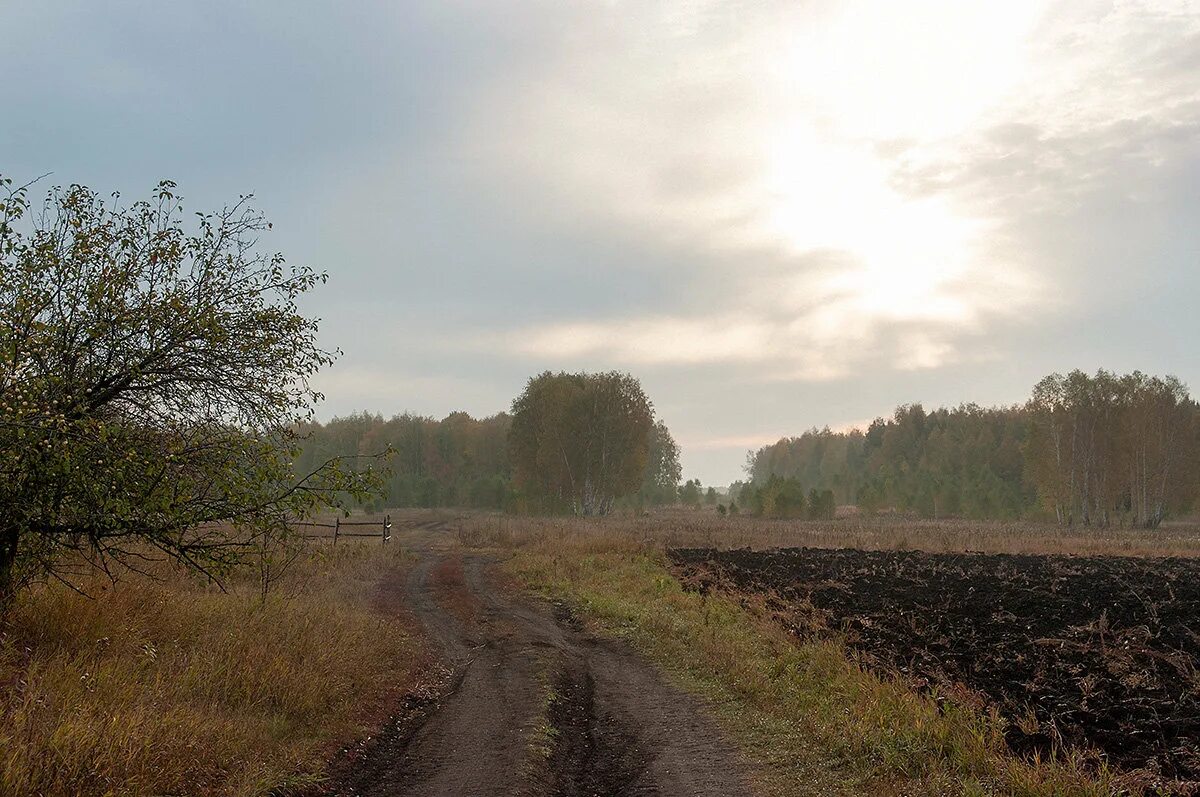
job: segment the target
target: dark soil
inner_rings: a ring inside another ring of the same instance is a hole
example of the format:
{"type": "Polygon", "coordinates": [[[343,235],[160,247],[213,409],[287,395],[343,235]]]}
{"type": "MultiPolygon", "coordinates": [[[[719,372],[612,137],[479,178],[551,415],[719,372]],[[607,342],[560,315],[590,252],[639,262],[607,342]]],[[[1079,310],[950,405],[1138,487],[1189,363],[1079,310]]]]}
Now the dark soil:
{"type": "Polygon", "coordinates": [[[551,793],[556,797],[589,797],[632,793],[632,787],[645,772],[648,757],[635,738],[625,731],[615,718],[598,713],[595,692],[595,680],[587,669],[569,667],[562,670],[549,713],[549,719],[556,732],[550,760],[551,793]]]}
{"type": "Polygon", "coordinates": [[[699,589],[725,588],[773,595],[782,618],[800,635],[840,631],[849,646],[873,662],[930,688],[962,684],[988,698],[1009,721],[1007,739],[1014,751],[1050,753],[1061,744],[1100,751],[1110,764],[1125,771],[1140,771],[1145,781],[1190,794],[1200,777],[1200,560],[979,554],[938,554],[815,549],[764,551],[672,550],[676,573],[699,589]]]}

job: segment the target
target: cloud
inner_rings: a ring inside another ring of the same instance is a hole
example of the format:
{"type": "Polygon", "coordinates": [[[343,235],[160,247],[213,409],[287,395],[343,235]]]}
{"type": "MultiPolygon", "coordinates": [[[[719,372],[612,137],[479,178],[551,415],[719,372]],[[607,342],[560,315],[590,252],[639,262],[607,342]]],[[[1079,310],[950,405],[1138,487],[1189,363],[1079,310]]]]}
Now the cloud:
{"type": "Polygon", "coordinates": [[[556,324],[509,334],[504,350],[535,357],[572,358],[595,358],[602,356],[615,362],[639,364],[722,362],[733,360],[756,360],[769,353],[770,326],[749,320],[715,317],[705,321],[689,319],[649,318],[625,322],[556,324]]]}
{"type": "Polygon", "coordinates": [[[775,442],[785,435],[781,433],[768,433],[764,434],[738,435],[707,438],[688,438],[678,441],[683,446],[691,450],[708,451],[720,451],[735,449],[743,451],[756,449],[775,442]]]}
{"type": "MultiPolygon", "coordinates": [[[[770,378],[818,381],[851,377],[879,367],[912,372],[995,358],[983,340],[1068,303],[1060,287],[1079,263],[1056,263],[1046,249],[1043,227],[1086,199],[1130,192],[1131,169],[1167,170],[1195,153],[1197,36],[1200,14],[1163,3],[1022,3],[984,8],[952,2],[886,10],[864,2],[802,8],[764,3],[731,18],[723,4],[655,2],[587,10],[595,24],[570,25],[555,59],[498,96],[505,110],[482,104],[477,129],[468,126],[462,146],[482,149],[502,179],[521,178],[553,198],[537,205],[563,225],[592,223],[640,231],[644,245],[694,262],[688,281],[722,286],[720,307],[681,293],[668,308],[609,318],[539,322],[486,338],[481,346],[526,357],[573,358],[633,366],[753,363],[770,378]]],[[[1161,184],[1152,175],[1137,190],[1150,191],[1161,184]]]]}
{"type": "Polygon", "coordinates": [[[499,386],[485,374],[467,372],[459,373],[381,367],[377,364],[366,367],[343,363],[323,372],[313,384],[327,396],[327,401],[317,407],[318,417],[323,420],[357,411],[378,412],[387,416],[409,412],[441,418],[453,411],[461,410],[483,418],[506,410],[519,385],[499,386]]]}
{"type": "Polygon", "coordinates": [[[529,356],[581,356],[636,365],[777,361],[771,372],[782,378],[821,380],[846,376],[893,348],[889,328],[924,327],[894,359],[896,368],[932,368],[955,358],[955,336],[972,333],[990,315],[1011,315],[1037,304],[1032,275],[990,268],[981,249],[993,219],[967,212],[939,192],[907,191],[894,180],[895,160],[880,155],[898,137],[954,131],[985,110],[1017,76],[952,68],[973,36],[987,31],[987,43],[1004,63],[1035,15],[1027,9],[1015,14],[963,14],[959,4],[932,4],[925,15],[852,3],[841,9],[801,8],[789,3],[765,3],[733,14],[724,3],[651,2],[587,9],[588,24],[565,22],[553,60],[497,85],[494,101],[479,104],[475,123],[464,127],[459,144],[482,164],[492,187],[520,181],[544,199],[533,202],[539,223],[637,230],[644,246],[693,263],[688,282],[722,285],[720,309],[680,293],[669,308],[635,317],[539,323],[487,341],[529,356]],[[971,111],[923,128],[918,122],[943,105],[959,107],[970,94],[971,111]],[[911,37],[896,35],[891,23],[912,26],[936,11],[944,17],[936,32],[918,24],[911,37]]]}

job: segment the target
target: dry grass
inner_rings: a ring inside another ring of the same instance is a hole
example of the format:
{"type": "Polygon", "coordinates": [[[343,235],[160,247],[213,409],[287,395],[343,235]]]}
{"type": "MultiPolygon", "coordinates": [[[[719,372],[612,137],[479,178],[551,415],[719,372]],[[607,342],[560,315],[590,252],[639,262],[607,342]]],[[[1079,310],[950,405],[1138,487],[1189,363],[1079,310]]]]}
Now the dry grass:
{"type": "Polygon", "coordinates": [[[1083,527],[1063,528],[1049,523],[952,520],[918,520],[891,516],[847,518],[829,521],[775,521],[743,516],[720,518],[714,511],[662,510],[642,516],[619,516],[600,519],[558,518],[520,518],[497,515],[473,515],[462,520],[466,540],[512,546],[563,541],[577,548],[590,546],[597,550],[628,549],[659,549],[663,547],[767,548],[784,547],[855,548],[867,550],[921,550],[931,552],[973,551],[1007,553],[1143,556],[1200,556],[1200,523],[1192,521],[1167,524],[1156,530],[1083,527]]]}
{"type": "MultiPolygon", "coordinates": [[[[570,601],[603,632],[624,637],[688,689],[706,697],[725,726],[760,766],[764,793],[775,795],[851,794],[910,795],[1102,795],[1117,792],[1121,783],[1094,762],[1075,756],[1052,761],[1023,761],[1009,754],[1003,743],[1001,719],[968,699],[936,699],[912,692],[904,683],[868,672],[854,663],[838,640],[797,642],[752,601],[685,592],[667,570],[662,545],[762,545],[850,543],[864,547],[895,547],[903,538],[932,549],[1064,550],[1065,542],[1036,539],[1033,527],[1005,529],[982,525],[968,530],[970,545],[953,545],[945,524],[857,525],[851,529],[846,522],[781,524],[699,518],[664,525],[661,518],[590,522],[570,520],[518,520],[482,516],[466,521],[461,536],[464,544],[507,547],[514,554],[509,566],[531,587],[570,601]]],[[[1165,548],[1144,539],[1125,548],[1123,539],[1090,547],[1093,552],[1191,550],[1192,542],[1175,541],[1165,548]]]]}
{"type": "Polygon", "coordinates": [[[99,597],[88,599],[55,584],[28,591],[12,609],[0,637],[0,793],[28,795],[198,795],[209,794],[260,795],[282,785],[312,783],[339,742],[363,733],[366,719],[378,715],[382,698],[408,685],[418,658],[416,642],[395,617],[382,614],[375,606],[378,581],[387,573],[405,566],[399,547],[347,546],[317,550],[297,563],[263,601],[250,575],[225,594],[180,572],[159,583],[135,577],[111,587],[98,579],[85,585],[99,597]]]}

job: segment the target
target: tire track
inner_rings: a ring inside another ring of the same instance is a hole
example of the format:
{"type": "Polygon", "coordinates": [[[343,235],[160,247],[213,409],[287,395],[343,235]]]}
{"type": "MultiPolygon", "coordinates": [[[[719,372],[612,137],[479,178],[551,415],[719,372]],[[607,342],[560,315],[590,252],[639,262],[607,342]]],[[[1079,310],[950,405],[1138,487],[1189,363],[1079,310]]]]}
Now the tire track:
{"type": "Polygon", "coordinates": [[[441,693],[407,733],[385,734],[357,768],[334,786],[331,793],[381,797],[451,797],[515,795],[567,797],[629,796],[700,797],[752,794],[741,759],[691,697],[667,685],[656,671],[623,645],[587,635],[566,610],[507,595],[488,577],[493,561],[483,554],[460,551],[445,543],[445,528],[419,534],[408,542],[421,557],[404,584],[407,605],[439,648],[449,673],[441,693]],[[447,608],[446,584],[435,583],[434,573],[462,572],[462,582],[448,586],[466,592],[458,597],[478,605],[478,613],[471,622],[447,608]]]}

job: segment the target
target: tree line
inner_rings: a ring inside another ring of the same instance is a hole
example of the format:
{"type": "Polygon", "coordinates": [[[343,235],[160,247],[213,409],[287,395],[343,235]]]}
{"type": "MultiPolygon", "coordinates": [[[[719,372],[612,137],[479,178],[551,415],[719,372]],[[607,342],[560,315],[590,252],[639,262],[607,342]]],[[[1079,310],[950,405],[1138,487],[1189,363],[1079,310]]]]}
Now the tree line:
{"type": "Polygon", "coordinates": [[[1170,511],[1190,508],[1200,494],[1200,412],[1181,381],[1173,377],[1157,378],[1137,372],[1122,376],[1102,371],[1092,377],[1077,371],[1064,376],[1053,374],[1036,384],[1028,409],[1031,422],[1027,461],[1043,507],[1061,522],[1107,525],[1114,520],[1151,528],[1158,526],[1170,511]]]}
{"type": "Polygon", "coordinates": [[[295,464],[296,472],[305,472],[328,458],[389,452],[388,466],[382,475],[382,485],[373,495],[350,501],[350,505],[373,509],[384,507],[465,507],[504,509],[512,503],[512,479],[507,437],[513,420],[506,412],[478,420],[463,412],[454,412],[440,420],[408,413],[386,419],[381,415],[364,412],[335,418],[326,423],[308,422],[298,430],[303,442],[295,464]]]}
{"type": "MultiPolygon", "coordinates": [[[[594,515],[625,506],[716,503],[716,493],[693,480],[680,487],[679,448],[636,379],[623,373],[544,373],[531,378],[508,412],[479,420],[458,412],[443,419],[359,414],[322,424],[314,422],[312,377],[336,358],[318,343],[317,322],[298,311],[300,298],[324,282],[326,275],[256,248],[269,224],[247,196],[217,211],[187,215],[173,183],[163,182],[144,200],[127,205],[79,185],[52,188],[35,209],[25,187],[0,176],[0,610],[23,583],[48,576],[69,579],[74,566],[136,568],[154,550],[216,578],[253,555],[265,561],[287,540],[295,517],[354,506],[467,506],[594,515]]],[[[911,404],[857,432],[810,431],[752,452],[747,466],[752,482],[732,489],[730,506],[771,517],[828,517],[837,503],[915,511],[928,516],[1011,517],[1042,514],[1065,523],[1154,525],[1195,505],[1200,491],[1200,408],[1176,378],[1076,372],[1039,381],[1026,405],[926,410],[911,404]]]]}
{"type": "Polygon", "coordinates": [[[919,404],[899,406],[891,418],[876,418],[865,431],[813,430],[763,447],[748,456],[747,471],[752,484],[763,488],[774,477],[796,480],[817,490],[830,490],[839,504],[854,504],[869,511],[893,509],[933,518],[948,516],[997,519],[1050,516],[1062,523],[1156,526],[1171,512],[1188,512],[1200,497],[1200,409],[1177,379],[1151,377],[1137,372],[1121,377],[1102,370],[1092,377],[1080,371],[1046,377],[1035,387],[1030,401],[1018,406],[986,408],[971,404],[928,412],[919,404]]]}
{"type": "Polygon", "coordinates": [[[674,503],[678,499],[680,475],[679,448],[663,421],[654,418],[653,407],[635,378],[622,373],[544,373],[532,378],[512,406],[513,411],[479,419],[458,411],[440,420],[407,413],[387,419],[377,414],[359,413],[322,423],[309,422],[298,430],[304,441],[295,468],[302,473],[331,457],[364,456],[387,450],[389,467],[382,473],[380,490],[364,498],[345,497],[350,505],[368,507],[473,507],[523,513],[605,514],[618,507],[633,508],[674,503]]]}

